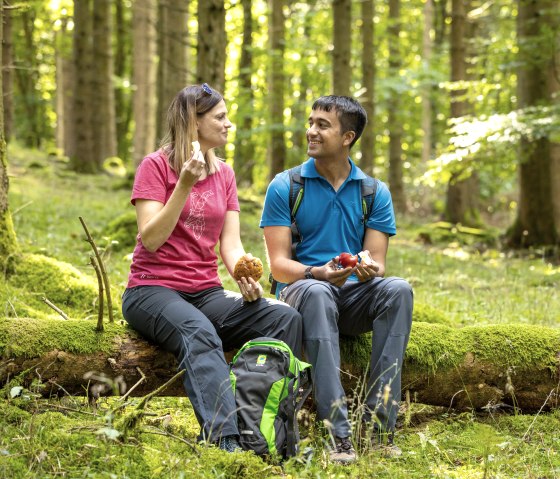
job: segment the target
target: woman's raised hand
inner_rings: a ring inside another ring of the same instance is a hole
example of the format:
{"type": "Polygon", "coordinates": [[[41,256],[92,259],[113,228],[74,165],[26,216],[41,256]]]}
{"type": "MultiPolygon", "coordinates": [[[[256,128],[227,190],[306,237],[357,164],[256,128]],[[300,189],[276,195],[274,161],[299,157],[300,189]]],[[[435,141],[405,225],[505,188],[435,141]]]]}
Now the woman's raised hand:
{"type": "Polygon", "coordinates": [[[189,186],[193,186],[198,181],[205,170],[206,166],[206,161],[200,149],[200,145],[198,141],[192,142],[193,149],[193,153],[190,159],[185,162],[181,170],[180,177],[181,181],[185,182],[189,186]]]}

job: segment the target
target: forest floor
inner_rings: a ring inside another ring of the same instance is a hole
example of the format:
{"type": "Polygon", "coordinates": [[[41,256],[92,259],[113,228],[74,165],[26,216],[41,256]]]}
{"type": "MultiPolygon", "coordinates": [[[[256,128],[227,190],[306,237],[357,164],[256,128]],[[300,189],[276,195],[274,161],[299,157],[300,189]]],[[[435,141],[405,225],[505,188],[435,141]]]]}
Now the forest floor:
{"type": "MultiPolygon", "coordinates": [[[[67,395],[56,399],[44,399],[30,391],[4,388],[0,402],[0,478],[202,478],[351,478],[560,478],[560,411],[544,409],[537,414],[523,414],[522,410],[493,408],[463,412],[413,402],[401,408],[396,442],[404,452],[399,458],[387,458],[377,451],[362,451],[358,462],[348,467],[328,463],[325,437],[313,420],[303,425],[303,448],[310,447],[314,454],[294,458],[280,465],[268,463],[248,452],[230,454],[196,443],[197,423],[187,398],[155,397],[146,404],[146,415],[128,437],[119,436],[119,418],[123,417],[118,397],[106,397],[92,403],[87,397],[67,395]]],[[[501,251],[496,231],[451,231],[433,221],[410,217],[399,219],[399,234],[391,240],[387,273],[407,278],[414,287],[416,304],[426,304],[447,317],[453,325],[528,324],[558,327],[560,320],[560,268],[548,262],[537,250],[523,255],[501,251]]],[[[78,175],[68,170],[65,162],[41,152],[11,147],[9,153],[10,192],[9,203],[22,252],[43,254],[71,264],[86,275],[96,277],[88,260],[91,250],[78,217],[83,217],[99,246],[106,250],[105,261],[111,281],[116,319],[121,320],[120,296],[126,284],[132,249],[125,238],[118,241],[107,226],[120,215],[134,212],[129,200],[131,180],[109,175],[78,175]]],[[[262,196],[244,189],[240,194],[242,209],[242,231],[245,249],[264,259],[262,234],[258,227],[262,196]]],[[[13,288],[3,281],[0,289],[1,317],[18,317],[18,305],[36,292],[13,288]]],[[[237,289],[222,267],[220,271],[226,288],[237,289]]],[[[83,312],[84,320],[94,320],[93,310],[83,312]]],[[[127,401],[126,410],[133,410],[138,399],[127,401]]],[[[261,281],[268,292],[267,273],[261,281]]]]}

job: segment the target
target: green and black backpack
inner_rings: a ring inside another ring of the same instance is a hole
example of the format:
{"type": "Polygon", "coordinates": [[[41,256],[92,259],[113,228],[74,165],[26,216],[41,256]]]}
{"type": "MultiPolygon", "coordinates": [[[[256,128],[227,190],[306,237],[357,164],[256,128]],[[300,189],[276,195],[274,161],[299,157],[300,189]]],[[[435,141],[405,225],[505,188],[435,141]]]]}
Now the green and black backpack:
{"type": "Polygon", "coordinates": [[[300,360],[295,356],[287,344],[282,341],[271,338],[262,337],[247,342],[235,355],[230,365],[230,377],[236,401],[240,444],[244,450],[252,450],[258,455],[285,458],[296,455],[298,451],[299,431],[297,415],[307,397],[311,391],[311,365],[300,360]]]}

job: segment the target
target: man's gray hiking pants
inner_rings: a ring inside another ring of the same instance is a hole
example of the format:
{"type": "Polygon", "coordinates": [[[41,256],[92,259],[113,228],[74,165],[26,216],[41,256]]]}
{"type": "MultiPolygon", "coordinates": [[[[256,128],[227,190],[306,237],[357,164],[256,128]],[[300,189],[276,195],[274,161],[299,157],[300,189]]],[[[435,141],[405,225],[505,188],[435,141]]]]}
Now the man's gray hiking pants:
{"type": "Polygon", "coordinates": [[[287,286],[281,291],[280,298],[300,312],[303,318],[303,344],[306,360],[312,364],[313,385],[318,419],[328,421],[328,426],[337,437],[349,437],[351,433],[345,394],[340,377],[339,335],[355,336],[373,330],[369,380],[365,393],[365,409],[362,420],[373,420],[375,429],[381,432],[393,432],[395,425],[401,393],[401,368],[410,333],[412,319],[413,297],[411,286],[400,277],[376,278],[367,282],[348,281],[340,288],[327,282],[310,279],[298,281],[287,286]]]}

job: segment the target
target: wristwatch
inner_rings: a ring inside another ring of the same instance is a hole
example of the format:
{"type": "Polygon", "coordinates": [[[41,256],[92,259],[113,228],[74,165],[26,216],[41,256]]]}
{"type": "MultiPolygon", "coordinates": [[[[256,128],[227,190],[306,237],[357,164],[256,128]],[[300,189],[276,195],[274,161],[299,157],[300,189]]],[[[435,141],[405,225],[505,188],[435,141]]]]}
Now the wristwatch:
{"type": "Polygon", "coordinates": [[[308,266],[305,270],[305,271],[304,275],[305,279],[315,279],[314,274],[313,276],[311,269],[312,271],[313,266],[308,266]]]}

